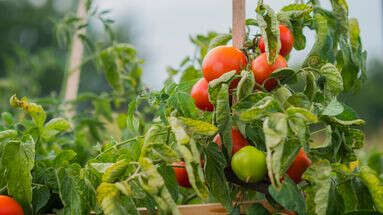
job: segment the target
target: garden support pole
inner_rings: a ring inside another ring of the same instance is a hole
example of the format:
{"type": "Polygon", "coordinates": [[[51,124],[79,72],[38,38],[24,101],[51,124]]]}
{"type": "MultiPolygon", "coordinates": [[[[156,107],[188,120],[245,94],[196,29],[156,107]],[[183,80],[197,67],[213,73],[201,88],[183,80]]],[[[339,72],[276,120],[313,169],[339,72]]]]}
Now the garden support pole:
{"type": "MultiPolygon", "coordinates": [[[[65,88],[64,100],[66,103],[75,99],[76,99],[78,91],[80,78],[81,66],[83,55],[84,50],[84,46],[79,36],[80,35],[86,35],[86,27],[79,29],[74,33],[71,46],[71,52],[69,57],[69,61],[67,69],[67,76],[65,88]]],[[[77,17],[86,23],[87,15],[87,10],[85,4],[85,0],[78,0],[77,17]]],[[[76,110],[72,110],[70,106],[66,104],[65,110],[66,108],[66,116],[70,118],[74,116],[76,110]]]]}
{"type": "Polygon", "coordinates": [[[232,5],[232,11],[233,9],[232,16],[232,29],[233,45],[234,47],[239,49],[243,48],[244,43],[245,39],[245,17],[246,13],[245,8],[245,0],[233,0],[232,5]]]}

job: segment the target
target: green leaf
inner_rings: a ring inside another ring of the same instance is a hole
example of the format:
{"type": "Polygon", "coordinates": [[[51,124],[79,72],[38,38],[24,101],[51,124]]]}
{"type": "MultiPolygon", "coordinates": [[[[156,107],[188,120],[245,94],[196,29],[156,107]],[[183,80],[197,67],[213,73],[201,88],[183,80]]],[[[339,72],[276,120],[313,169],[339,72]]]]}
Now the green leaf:
{"type": "Polygon", "coordinates": [[[45,124],[41,134],[41,137],[47,140],[48,140],[54,137],[61,132],[63,132],[68,131],[71,127],[68,121],[63,118],[54,118],[45,124]]]}
{"type": "Polygon", "coordinates": [[[207,53],[209,44],[210,44],[210,41],[215,38],[218,34],[215,32],[208,32],[208,34],[207,35],[203,35],[199,34],[198,35],[194,37],[190,37],[191,42],[198,47],[200,51],[200,55],[201,59],[203,59],[207,53]]]}
{"type": "Polygon", "coordinates": [[[190,94],[186,92],[180,90],[180,86],[176,87],[175,92],[171,94],[168,100],[168,104],[180,113],[182,116],[187,117],[193,118],[198,115],[198,111],[194,103],[194,101],[190,94]]]}
{"type": "Polygon", "coordinates": [[[365,140],[365,135],[363,131],[358,129],[350,128],[347,132],[346,141],[351,145],[353,149],[360,149],[363,147],[365,140]]]}
{"type": "Polygon", "coordinates": [[[281,41],[279,35],[279,23],[276,15],[271,7],[262,3],[262,4],[259,2],[256,10],[257,14],[257,19],[258,27],[259,27],[261,31],[262,37],[265,43],[265,48],[267,57],[267,61],[269,64],[273,64],[279,55],[279,51],[281,48],[281,41]]]}
{"type": "Polygon", "coordinates": [[[24,213],[31,213],[32,195],[32,178],[31,171],[34,167],[35,153],[35,145],[34,141],[31,136],[27,136],[26,138],[21,141],[11,141],[6,144],[3,150],[2,159],[2,165],[6,170],[7,186],[8,194],[13,197],[16,201],[20,203],[24,209],[24,213]]]}
{"type": "Polygon", "coordinates": [[[185,82],[193,81],[193,84],[199,79],[203,76],[202,75],[201,71],[197,70],[194,66],[189,66],[184,70],[180,79],[180,83],[185,82]]]}
{"type": "Polygon", "coordinates": [[[98,172],[103,174],[108,168],[114,164],[115,163],[90,163],[89,165],[93,168],[98,172]]]}
{"type": "Polygon", "coordinates": [[[127,119],[126,118],[127,128],[130,130],[134,132],[138,132],[139,126],[139,122],[137,118],[134,116],[135,112],[137,104],[136,105],[136,100],[132,100],[129,104],[128,108],[127,119]]]}
{"type": "Polygon", "coordinates": [[[309,208],[308,210],[314,212],[319,215],[326,215],[329,207],[330,194],[331,186],[331,179],[330,177],[332,169],[330,163],[326,160],[321,160],[312,164],[306,171],[303,176],[303,178],[311,183],[311,187],[305,188],[310,192],[306,192],[307,196],[306,197],[306,204],[309,208]]]}
{"type": "Polygon", "coordinates": [[[185,126],[189,132],[193,134],[193,133],[203,135],[211,136],[215,134],[218,130],[218,128],[211,124],[203,121],[190,119],[190,118],[181,117],[179,118],[185,126]]]}
{"type": "MultiPolygon", "coordinates": [[[[166,140],[166,133],[163,132],[163,128],[156,125],[153,125],[148,131],[145,136],[144,143],[141,150],[140,160],[144,157],[146,157],[154,159],[158,159],[170,162],[173,162],[177,160],[177,155],[175,151],[165,142],[166,140]]],[[[182,128],[178,131],[181,132],[183,131],[182,128]]],[[[184,133],[187,136],[184,136],[188,138],[188,136],[184,133]]]]}
{"type": "Polygon", "coordinates": [[[75,158],[77,154],[72,150],[61,150],[61,151],[57,153],[56,157],[52,160],[52,166],[57,167],[63,167],[69,165],[71,160],[72,161],[75,158]]]}
{"type": "Polygon", "coordinates": [[[286,111],[289,117],[295,117],[300,118],[304,120],[309,123],[317,123],[318,121],[318,119],[316,115],[312,113],[308,110],[304,108],[296,107],[289,107],[286,111]]]}
{"type": "Polygon", "coordinates": [[[255,104],[254,106],[249,109],[240,112],[239,115],[240,120],[244,121],[245,122],[249,122],[255,120],[260,119],[268,115],[269,114],[277,112],[281,110],[278,103],[272,97],[268,96],[262,99],[255,104]]]}
{"type": "Polygon", "coordinates": [[[331,25],[330,20],[326,15],[318,12],[319,13],[315,13],[313,21],[317,33],[316,38],[314,45],[309,54],[306,58],[304,62],[303,67],[311,67],[318,68],[325,63],[333,63],[335,60],[335,55],[333,49],[335,45],[335,39],[334,32],[331,25]]]}
{"type": "Polygon", "coordinates": [[[264,208],[262,204],[258,203],[251,205],[250,207],[246,208],[246,215],[268,215],[270,214],[268,210],[264,208]]]}
{"type": "Polygon", "coordinates": [[[166,188],[168,189],[172,197],[175,201],[177,201],[179,192],[178,185],[175,173],[173,170],[172,166],[162,165],[157,169],[161,176],[163,177],[166,188]]]}
{"type": "Polygon", "coordinates": [[[189,181],[198,196],[203,199],[207,199],[208,195],[208,190],[205,181],[205,177],[202,170],[200,161],[200,153],[197,147],[196,143],[193,138],[190,137],[186,132],[181,120],[171,116],[168,120],[174,134],[176,138],[176,149],[179,155],[184,159],[189,181]]]}
{"type": "Polygon", "coordinates": [[[256,20],[252,18],[247,18],[245,22],[247,24],[245,25],[254,26],[258,26],[258,24],[256,20]]]}
{"type": "Polygon", "coordinates": [[[144,175],[139,178],[140,184],[145,191],[153,197],[160,211],[165,214],[169,214],[180,215],[180,213],[175,202],[172,197],[165,185],[164,180],[155,167],[150,159],[146,158],[140,159],[140,165],[142,168],[144,175]]]}
{"type": "Polygon", "coordinates": [[[343,91],[343,82],[342,77],[340,73],[337,68],[333,65],[328,63],[321,67],[320,72],[321,76],[325,77],[325,82],[323,91],[326,98],[331,99],[336,96],[341,92],[343,91]]]}
{"type": "Polygon", "coordinates": [[[3,140],[12,138],[16,137],[18,133],[17,132],[16,130],[10,130],[12,129],[8,130],[0,131],[0,141],[4,141],[3,140]]]}
{"type": "Polygon", "coordinates": [[[229,212],[233,209],[231,196],[230,195],[230,189],[226,180],[226,177],[224,173],[224,169],[226,166],[226,161],[224,157],[218,148],[217,144],[211,142],[206,149],[206,166],[205,170],[206,178],[211,195],[225,207],[229,212]]]}
{"type": "Polygon", "coordinates": [[[94,208],[96,194],[94,188],[87,184],[81,174],[81,167],[77,164],[71,164],[73,165],[64,168],[60,168],[56,170],[56,177],[59,189],[60,198],[64,206],[63,210],[65,214],[89,214],[90,210],[94,208]]]}
{"type": "Polygon", "coordinates": [[[108,167],[102,177],[102,181],[105,182],[112,183],[120,180],[123,175],[124,177],[124,175],[128,168],[130,164],[125,160],[121,160],[108,167]]]}
{"type": "Polygon", "coordinates": [[[279,189],[281,185],[280,179],[282,175],[281,176],[282,164],[281,166],[284,147],[284,143],[288,133],[287,116],[281,113],[274,113],[269,116],[271,117],[266,118],[263,124],[263,129],[265,136],[265,140],[267,152],[266,158],[268,170],[268,174],[271,181],[272,185],[279,189]]]}
{"type": "Polygon", "coordinates": [[[100,53],[100,59],[102,67],[102,69],[104,72],[107,80],[109,84],[112,88],[118,92],[122,93],[124,90],[121,75],[121,67],[116,65],[115,58],[116,60],[115,52],[114,54],[112,49],[106,49],[100,53]]]}
{"type": "Polygon", "coordinates": [[[139,214],[137,210],[133,200],[132,199],[125,196],[122,196],[118,189],[112,184],[104,182],[100,184],[100,185],[97,189],[97,199],[101,206],[105,215],[123,215],[128,214],[137,215],[139,214]]]}
{"type": "Polygon", "coordinates": [[[241,76],[242,76],[238,84],[237,90],[236,93],[237,99],[240,100],[246,97],[251,94],[254,90],[255,83],[255,79],[253,73],[250,71],[245,71],[245,70],[241,72],[241,76]]]}
{"type": "Polygon", "coordinates": [[[366,185],[371,195],[374,202],[375,208],[381,213],[383,213],[383,182],[380,180],[375,171],[368,167],[363,167],[360,173],[360,177],[365,185],[366,185]]]}
{"type": "Polygon", "coordinates": [[[48,202],[49,198],[50,200],[51,193],[50,195],[50,190],[47,186],[43,185],[40,186],[40,185],[33,188],[33,195],[32,202],[34,214],[39,214],[39,210],[43,208],[48,202]]]}
{"type": "Polygon", "coordinates": [[[222,142],[224,152],[225,152],[228,158],[232,157],[231,151],[232,153],[231,147],[232,149],[232,121],[230,109],[229,99],[229,95],[228,91],[229,89],[229,85],[225,84],[223,84],[217,96],[216,109],[214,113],[214,120],[216,125],[217,125],[222,142]]]}
{"type": "Polygon", "coordinates": [[[378,174],[382,174],[383,172],[383,152],[370,152],[370,154],[368,158],[368,166],[377,172],[378,174]]]}
{"type": "Polygon", "coordinates": [[[317,144],[315,141],[310,144],[310,148],[314,149],[325,148],[331,146],[332,142],[332,130],[330,125],[329,125],[321,132],[326,134],[320,134],[325,137],[325,139],[321,144],[317,144]]]}
{"type": "Polygon", "coordinates": [[[46,113],[42,107],[41,105],[36,105],[38,104],[28,102],[26,97],[24,97],[20,100],[15,96],[17,95],[13,95],[10,99],[10,102],[11,106],[23,109],[26,112],[30,115],[33,121],[38,128],[44,127],[43,126],[46,119],[46,113]]]}
{"type": "Polygon", "coordinates": [[[230,34],[220,34],[218,35],[211,40],[208,47],[208,50],[210,50],[218,46],[226,45],[232,38],[232,35],[230,34]]]}
{"type": "Polygon", "coordinates": [[[321,114],[323,115],[332,116],[336,116],[340,114],[344,111],[344,108],[342,104],[334,97],[330,102],[323,110],[321,114]]]}
{"type": "Polygon", "coordinates": [[[289,106],[286,102],[287,102],[288,98],[292,96],[292,92],[285,86],[281,86],[272,92],[274,96],[274,98],[278,101],[281,106],[281,107],[285,107],[285,108],[289,106]]]}
{"type": "Polygon", "coordinates": [[[273,186],[269,186],[269,190],[270,194],[273,198],[275,200],[285,208],[291,211],[294,211],[301,215],[305,215],[306,213],[305,199],[301,191],[291,179],[287,178],[285,178],[283,182],[282,186],[280,190],[275,189],[273,186]]]}
{"type": "Polygon", "coordinates": [[[257,14],[257,19],[258,27],[260,28],[263,40],[264,40],[266,53],[268,61],[269,64],[273,64],[279,55],[279,53],[281,46],[279,27],[279,23],[276,15],[270,6],[264,4],[259,2],[256,10],[257,14]]]}
{"type": "Polygon", "coordinates": [[[292,84],[296,83],[298,79],[297,78],[296,71],[290,68],[283,68],[275,70],[271,73],[270,78],[274,78],[279,80],[279,81],[282,85],[285,84],[292,84]]]}
{"type": "Polygon", "coordinates": [[[281,174],[285,174],[295,160],[297,155],[298,155],[299,151],[302,147],[301,142],[300,144],[299,139],[295,138],[289,138],[284,145],[283,149],[283,153],[281,159],[281,163],[280,172],[281,174]]]}
{"type": "Polygon", "coordinates": [[[297,107],[304,108],[308,110],[310,110],[312,105],[309,99],[305,94],[301,93],[298,93],[291,96],[287,99],[287,103],[290,105],[297,107]]]}
{"type": "Polygon", "coordinates": [[[311,21],[312,17],[311,18],[310,14],[313,10],[313,9],[312,5],[308,4],[289,4],[291,5],[284,6],[278,14],[278,18],[280,22],[285,24],[291,28],[294,38],[294,48],[298,50],[301,50],[305,48],[306,44],[306,38],[304,34],[303,33],[303,29],[307,22],[311,21]]]}
{"type": "Polygon", "coordinates": [[[10,126],[14,124],[14,118],[11,113],[7,112],[3,112],[2,114],[1,112],[1,119],[5,122],[7,126],[10,126]]]}
{"type": "Polygon", "coordinates": [[[336,164],[332,166],[334,167],[337,175],[338,183],[336,188],[339,193],[342,197],[344,204],[345,208],[344,209],[345,213],[350,212],[362,210],[371,210],[374,208],[373,201],[370,194],[368,189],[362,182],[359,177],[355,177],[349,167],[343,164],[336,164]]]}
{"type": "Polygon", "coordinates": [[[304,73],[306,79],[305,82],[306,83],[305,88],[303,93],[307,96],[310,101],[312,101],[314,98],[315,94],[317,90],[316,79],[314,73],[310,71],[304,73]]]}
{"type": "Polygon", "coordinates": [[[224,74],[220,77],[209,82],[209,90],[208,88],[209,95],[209,99],[212,103],[215,107],[216,106],[217,98],[218,95],[221,89],[221,88],[224,84],[229,85],[230,85],[231,81],[233,81],[235,77],[236,71],[232,71],[224,74]]]}

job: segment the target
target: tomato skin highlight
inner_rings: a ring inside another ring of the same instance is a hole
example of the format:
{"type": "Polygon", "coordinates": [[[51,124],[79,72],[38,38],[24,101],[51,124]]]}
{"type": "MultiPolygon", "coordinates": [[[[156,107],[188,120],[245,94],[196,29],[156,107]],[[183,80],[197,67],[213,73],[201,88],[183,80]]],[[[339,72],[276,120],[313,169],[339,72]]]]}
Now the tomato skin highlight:
{"type": "MultiPolygon", "coordinates": [[[[285,57],[286,56],[290,53],[293,47],[294,43],[294,37],[292,33],[287,26],[283,25],[279,25],[280,32],[281,48],[279,54],[285,57]]],[[[258,46],[262,54],[263,53],[265,52],[265,44],[263,38],[260,38],[259,43],[258,41],[258,46]]]]}
{"type": "MultiPolygon", "coordinates": [[[[262,85],[266,79],[268,79],[272,72],[273,72],[278,69],[285,68],[288,66],[286,60],[280,54],[277,58],[274,63],[274,64],[270,65],[268,64],[267,59],[266,53],[263,53],[257,57],[252,61],[251,65],[253,73],[255,79],[258,84],[262,85]]],[[[269,79],[264,85],[265,89],[269,91],[273,90],[277,85],[277,81],[274,79],[269,79]]]]}
{"type": "Polygon", "coordinates": [[[255,183],[262,180],[265,177],[267,170],[265,153],[252,146],[245,146],[233,155],[231,162],[231,167],[236,176],[242,181],[247,182],[255,183]]]}
{"type": "Polygon", "coordinates": [[[204,78],[209,82],[220,77],[225,73],[235,70],[239,73],[243,69],[247,66],[247,58],[245,54],[240,50],[231,46],[219,46],[210,50],[204,58],[202,65],[202,70],[204,78]]]}
{"type": "Polygon", "coordinates": [[[0,215],[24,215],[23,209],[22,208],[19,203],[10,197],[4,195],[0,195],[0,215]]]}
{"type": "Polygon", "coordinates": [[[295,183],[299,183],[302,179],[301,177],[306,170],[311,164],[312,163],[310,159],[307,156],[303,148],[301,148],[293,163],[292,163],[287,172],[287,174],[295,183]]]}
{"type": "MultiPolygon", "coordinates": [[[[237,152],[242,148],[249,145],[249,144],[246,138],[242,135],[238,129],[234,128],[232,128],[232,153],[233,155],[237,152]]],[[[219,134],[218,134],[214,137],[213,141],[217,144],[220,149],[222,148],[222,142],[221,138],[219,134]]]]}
{"type": "Polygon", "coordinates": [[[191,95],[197,108],[204,111],[210,111],[210,112],[214,110],[214,106],[210,103],[209,99],[208,88],[208,83],[205,78],[202,78],[194,84],[191,91],[191,95]]]}
{"type": "Polygon", "coordinates": [[[173,170],[175,174],[177,181],[179,185],[186,188],[190,188],[191,186],[185,166],[185,162],[181,161],[179,162],[174,162],[172,165],[173,170]]]}

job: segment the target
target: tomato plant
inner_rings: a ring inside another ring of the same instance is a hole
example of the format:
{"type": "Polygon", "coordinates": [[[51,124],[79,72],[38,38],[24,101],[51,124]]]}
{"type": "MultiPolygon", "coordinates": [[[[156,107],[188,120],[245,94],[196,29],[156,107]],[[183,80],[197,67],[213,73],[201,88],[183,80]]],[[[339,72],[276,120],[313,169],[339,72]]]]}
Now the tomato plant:
{"type": "MultiPolygon", "coordinates": [[[[254,17],[246,19],[247,29],[244,47],[240,50],[230,46],[231,34],[220,34],[213,32],[192,36],[191,40],[197,49],[196,54],[186,57],[177,68],[168,68],[169,77],[161,90],[150,90],[141,83],[142,61],[132,45],[112,41],[107,47],[94,45],[90,57],[111,86],[111,90],[100,94],[82,92],[75,101],[64,102],[59,98],[33,99],[10,97],[12,109],[1,114],[0,127],[0,193],[12,196],[22,207],[26,214],[40,214],[56,212],[64,214],[89,214],[92,210],[97,214],[139,214],[137,208],[146,208],[149,214],[180,214],[179,204],[211,202],[219,202],[231,214],[238,214],[244,201],[251,203],[246,210],[247,214],[275,213],[306,214],[371,214],[383,212],[383,190],[379,154],[375,154],[366,162],[359,162],[357,152],[364,144],[363,121],[342,99],[344,93],[358,90],[366,79],[366,53],[362,46],[357,19],[349,19],[347,1],[331,0],[330,8],[322,8],[318,1],[288,4],[277,12],[259,0],[254,17]],[[287,44],[298,50],[311,48],[301,65],[291,69],[283,55],[287,44]],[[312,30],[315,40],[313,47],[307,47],[303,30],[312,30]],[[280,25],[288,26],[295,42],[285,44],[286,32],[280,25]],[[255,48],[259,35],[264,39],[264,54],[255,48]],[[77,113],[72,117],[63,117],[63,111],[68,106],[77,113]],[[317,134],[325,138],[316,138],[317,134]],[[180,185],[191,189],[184,189],[180,185]]],[[[87,26],[70,18],[70,25],[76,29],[87,26]]],[[[90,13],[97,17],[105,13],[89,7],[90,13]]],[[[92,38],[82,38],[92,45],[92,38]]]]}

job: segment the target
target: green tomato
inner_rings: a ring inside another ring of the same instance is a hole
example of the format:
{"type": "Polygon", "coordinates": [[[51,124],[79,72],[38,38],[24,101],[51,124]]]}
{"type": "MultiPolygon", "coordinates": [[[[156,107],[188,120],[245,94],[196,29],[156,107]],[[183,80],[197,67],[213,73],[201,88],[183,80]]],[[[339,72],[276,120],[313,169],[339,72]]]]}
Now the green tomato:
{"type": "Polygon", "coordinates": [[[256,183],[264,178],[267,171],[266,160],[265,153],[252,146],[245,146],[232,156],[231,165],[233,171],[240,180],[247,182],[256,183]]]}

